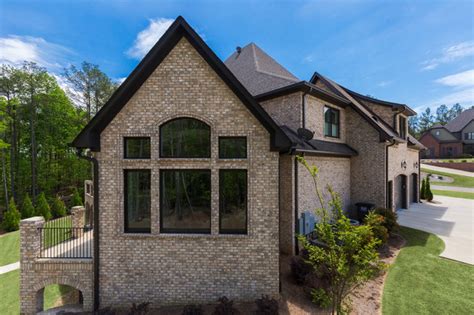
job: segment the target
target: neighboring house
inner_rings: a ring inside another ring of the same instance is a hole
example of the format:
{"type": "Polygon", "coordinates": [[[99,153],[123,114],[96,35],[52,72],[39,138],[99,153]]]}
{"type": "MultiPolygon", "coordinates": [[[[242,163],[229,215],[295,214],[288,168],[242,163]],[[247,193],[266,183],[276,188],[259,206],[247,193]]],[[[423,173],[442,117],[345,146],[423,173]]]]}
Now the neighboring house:
{"type": "Polygon", "coordinates": [[[421,154],[425,158],[436,158],[457,157],[465,154],[474,155],[474,109],[469,109],[464,111],[444,126],[440,124],[436,124],[422,134],[419,141],[428,149],[421,154]]]}
{"type": "Polygon", "coordinates": [[[183,18],[179,17],[104,106],[73,142],[83,156],[94,163],[94,235],[94,256],[79,262],[61,259],[36,260],[42,249],[35,228],[43,226],[40,217],[22,222],[22,267],[21,292],[23,313],[35,311],[38,290],[51,283],[69,284],[81,290],[85,309],[110,306],[125,306],[146,301],[158,305],[214,302],[222,295],[235,300],[253,300],[263,295],[278,296],[280,284],[279,253],[294,254],[301,213],[318,208],[309,174],[294,158],[301,154],[320,168],[319,178],[322,186],[330,185],[340,194],[345,210],[352,214],[356,202],[369,202],[381,207],[404,208],[419,200],[419,151],[424,147],[407,133],[407,117],[415,114],[407,105],[378,100],[355,93],[317,73],[309,82],[299,80],[253,43],[239,49],[223,63],[183,18]],[[93,281],[77,275],[93,267],[93,281]]]}

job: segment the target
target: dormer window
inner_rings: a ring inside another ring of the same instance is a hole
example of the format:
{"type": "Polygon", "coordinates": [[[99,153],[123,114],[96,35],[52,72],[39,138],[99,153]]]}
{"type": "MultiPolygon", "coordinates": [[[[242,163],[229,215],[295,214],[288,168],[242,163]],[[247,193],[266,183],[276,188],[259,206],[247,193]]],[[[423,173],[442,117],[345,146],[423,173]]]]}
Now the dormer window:
{"type": "Polygon", "coordinates": [[[406,139],[406,135],[407,133],[406,131],[407,127],[406,118],[402,116],[400,116],[399,119],[399,134],[401,138],[406,139]]]}
{"type": "Polygon", "coordinates": [[[339,110],[326,106],[324,108],[324,117],[325,121],[324,126],[324,134],[325,136],[330,137],[339,138],[340,131],[340,114],[339,110]]]}

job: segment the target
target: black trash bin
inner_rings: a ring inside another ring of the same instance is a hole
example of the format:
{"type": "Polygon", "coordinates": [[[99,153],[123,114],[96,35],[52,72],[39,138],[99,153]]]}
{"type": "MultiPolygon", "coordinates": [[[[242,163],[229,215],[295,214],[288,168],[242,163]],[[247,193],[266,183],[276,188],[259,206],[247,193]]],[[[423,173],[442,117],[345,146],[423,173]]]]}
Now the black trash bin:
{"type": "Polygon", "coordinates": [[[359,221],[359,222],[363,222],[365,218],[369,211],[375,209],[375,205],[371,203],[370,203],[358,202],[360,203],[356,203],[355,205],[357,209],[357,217],[359,221]]]}

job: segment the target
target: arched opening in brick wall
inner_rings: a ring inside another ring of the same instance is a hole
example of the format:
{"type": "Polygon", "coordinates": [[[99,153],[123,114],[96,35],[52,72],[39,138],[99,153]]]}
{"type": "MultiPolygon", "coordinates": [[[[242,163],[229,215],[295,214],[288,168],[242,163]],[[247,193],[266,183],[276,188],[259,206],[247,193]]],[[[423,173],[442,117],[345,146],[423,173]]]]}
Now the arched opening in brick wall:
{"type": "Polygon", "coordinates": [[[81,311],[83,308],[83,296],[82,292],[78,289],[68,285],[58,284],[51,284],[44,287],[36,292],[36,305],[37,311],[40,315],[44,311],[56,308],[64,308],[64,311],[68,312],[71,311],[81,311]]]}

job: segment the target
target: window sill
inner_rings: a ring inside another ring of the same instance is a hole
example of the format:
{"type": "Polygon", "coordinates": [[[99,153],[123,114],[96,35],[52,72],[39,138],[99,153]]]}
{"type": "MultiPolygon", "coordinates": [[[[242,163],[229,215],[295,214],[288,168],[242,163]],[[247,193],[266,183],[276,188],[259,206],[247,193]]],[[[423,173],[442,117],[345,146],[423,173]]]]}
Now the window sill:
{"type": "Polygon", "coordinates": [[[249,238],[252,236],[248,234],[216,234],[182,233],[161,233],[157,234],[149,233],[123,233],[123,232],[119,235],[124,238],[136,238],[134,239],[150,238],[161,239],[174,238],[185,239],[183,238],[195,239],[199,238],[218,239],[234,238],[241,239],[249,238]]]}

